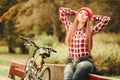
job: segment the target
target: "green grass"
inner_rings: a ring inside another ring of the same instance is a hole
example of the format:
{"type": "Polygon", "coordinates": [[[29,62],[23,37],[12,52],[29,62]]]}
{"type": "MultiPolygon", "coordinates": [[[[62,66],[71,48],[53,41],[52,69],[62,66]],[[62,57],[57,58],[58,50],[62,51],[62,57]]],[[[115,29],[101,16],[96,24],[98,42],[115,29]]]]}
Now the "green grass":
{"type": "Polygon", "coordinates": [[[0,53],[8,53],[8,47],[6,46],[0,46],[0,53]]]}
{"type": "Polygon", "coordinates": [[[1,65],[0,70],[0,75],[3,76],[8,76],[9,70],[10,62],[2,59],[0,59],[0,67],[1,65]]]}
{"type": "MultiPolygon", "coordinates": [[[[9,69],[1,69],[0,67],[0,76],[3,76],[8,77],[9,75],[9,69]]],[[[15,75],[15,80],[20,80],[20,78],[16,76],[15,75]]]]}
{"type": "Polygon", "coordinates": [[[0,67],[1,65],[0,70],[0,75],[5,76],[7,76],[9,71],[10,61],[5,60],[1,59],[0,60],[0,67]]]}
{"type": "Polygon", "coordinates": [[[0,65],[5,66],[9,66],[10,65],[10,61],[8,61],[0,59],[0,65]]]}
{"type": "Polygon", "coordinates": [[[0,69],[0,75],[4,76],[8,76],[8,69],[0,69]]]}

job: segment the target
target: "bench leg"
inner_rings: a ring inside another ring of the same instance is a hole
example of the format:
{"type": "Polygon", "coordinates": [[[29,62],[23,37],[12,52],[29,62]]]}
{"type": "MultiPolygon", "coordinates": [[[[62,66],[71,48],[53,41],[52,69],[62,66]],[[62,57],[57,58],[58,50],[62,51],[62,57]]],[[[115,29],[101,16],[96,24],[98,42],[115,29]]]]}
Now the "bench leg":
{"type": "Polygon", "coordinates": [[[15,76],[11,74],[9,74],[8,77],[14,80],[15,80],[15,76]]]}

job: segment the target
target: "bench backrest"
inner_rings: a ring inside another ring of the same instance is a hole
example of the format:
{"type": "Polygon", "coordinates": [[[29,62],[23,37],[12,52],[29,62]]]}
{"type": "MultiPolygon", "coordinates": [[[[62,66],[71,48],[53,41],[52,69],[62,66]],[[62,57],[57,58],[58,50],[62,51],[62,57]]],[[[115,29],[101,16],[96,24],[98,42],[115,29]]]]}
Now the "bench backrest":
{"type": "Polygon", "coordinates": [[[24,77],[25,65],[19,63],[11,62],[11,64],[9,72],[10,75],[14,75],[19,77],[22,78],[24,77]]]}

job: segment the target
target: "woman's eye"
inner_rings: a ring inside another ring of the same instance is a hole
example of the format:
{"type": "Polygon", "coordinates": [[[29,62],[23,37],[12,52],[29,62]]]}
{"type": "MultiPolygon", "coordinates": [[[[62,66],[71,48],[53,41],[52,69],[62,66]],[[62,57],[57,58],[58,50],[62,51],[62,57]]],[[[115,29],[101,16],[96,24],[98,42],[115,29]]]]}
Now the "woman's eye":
{"type": "Polygon", "coordinates": [[[78,12],[81,14],[82,14],[82,12],[78,12]]]}
{"type": "Polygon", "coordinates": [[[81,12],[78,13],[80,14],[84,14],[82,15],[88,16],[88,14],[81,11],[81,12]]]}
{"type": "Polygon", "coordinates": [[[88,16],[88,14],[85,14],[85,16],[88,16]]]}

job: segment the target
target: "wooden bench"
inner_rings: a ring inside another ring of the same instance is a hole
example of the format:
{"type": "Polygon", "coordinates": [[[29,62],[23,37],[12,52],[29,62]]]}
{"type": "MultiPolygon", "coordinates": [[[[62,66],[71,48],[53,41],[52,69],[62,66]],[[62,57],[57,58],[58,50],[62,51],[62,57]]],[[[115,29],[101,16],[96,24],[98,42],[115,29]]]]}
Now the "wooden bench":
{"type": "Polygon", "coordinates": [[[24,77],[25,65],[19,63],[13,62],[11,62],[11,64],[9,72],[9,76],[8,77],[14,80],[15,80],[15,76],[22,78],[24,77]]]}
{"type": "MultiPolygon", "coordinates": [[[[13,79],[14,80],[15,80],[15,76],[17,76],[21,78],[25,77],[24,76],[25,65],[14,62],[11,62],[11,64],[9,72],[9,77],[13,79]]],[[[61,74],[63,73],[65,65],[63,66],[63,65],[60,67],[60,66],[60,65],[55,64],[57,65],[54,64],[50,65],[52,64],[48,65],[50,64],[45,64],[50,67],[52,76],[53,78],[51,79],[56,80],[55,77],[56,75],[55,76],[54,69],[55,71],[60,69],[57,69],[60,68],[61,68],[60,70],[61,70],[61,74]],[[61,67],[63,67],[62,69],[61,67]]],[[[117,79],[106,77],[93,74],[89,74],[90,80],[120,80],[120,79],[117,79]]],[[[63,78],[63,75],[60,76],[59,74],[59,76],[63,78]]],[[[60,79],[56,78],[58,79],[57,80],[62,80],[60,79]]]]}

